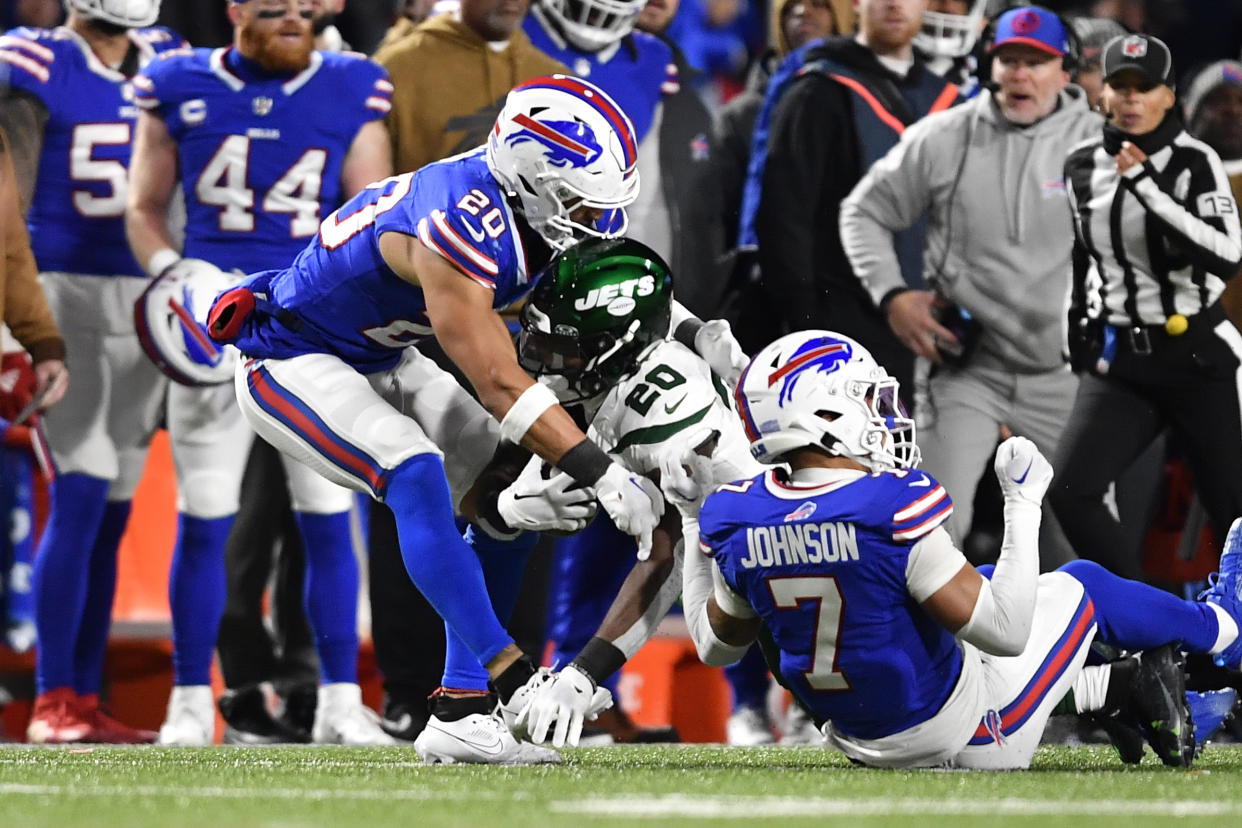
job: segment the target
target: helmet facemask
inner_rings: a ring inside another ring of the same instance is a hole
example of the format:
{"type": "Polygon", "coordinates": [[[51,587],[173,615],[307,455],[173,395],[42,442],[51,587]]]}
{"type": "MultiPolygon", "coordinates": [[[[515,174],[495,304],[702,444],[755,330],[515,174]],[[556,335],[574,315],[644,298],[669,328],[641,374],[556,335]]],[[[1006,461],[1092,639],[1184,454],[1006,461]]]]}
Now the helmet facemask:
{"type": "Polygon", "coordinates": [[[968,14],[962,15],[927,11],[923,12],[921,29],[914,39],[914,45],[933,56],[954,59],[964,57],[972,51],[979,35],[981,23],[987,0],[974,0],[968,14]]]}
{"type": "Polygon", "coordinates": [[[68,9],[75,10],[83,16],[93,20],[99,20],[123,28],[141,28],[153,25],[157,20],[160,8],[160,0],[65,0],[65,4],[68,9]]]}
{"type": "Polygon", "coordinates": [[[572,45],[585,52],[597,52],[610,46],[632,31],[644,4],[644,0],[542,0],[542,7],[572,45]]]}

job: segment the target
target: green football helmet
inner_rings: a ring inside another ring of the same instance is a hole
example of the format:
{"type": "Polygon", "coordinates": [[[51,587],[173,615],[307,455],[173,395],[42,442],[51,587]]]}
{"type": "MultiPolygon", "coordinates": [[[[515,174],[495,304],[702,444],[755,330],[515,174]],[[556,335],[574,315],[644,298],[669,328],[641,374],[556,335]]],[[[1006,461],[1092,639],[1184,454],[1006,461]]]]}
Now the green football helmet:
{"type": "Polygon", "coordinates": [[[668,334],[673,287],[670,269],[657,253],[634,239],[588,239],[558,254],[541,273],[521,313],[522,328],[518,339],[519,363],[534,376],[557,376],[563,381],[552,384],[563,403],[580,402],[604,392],[635,370],[639,363],[668,334]]]}

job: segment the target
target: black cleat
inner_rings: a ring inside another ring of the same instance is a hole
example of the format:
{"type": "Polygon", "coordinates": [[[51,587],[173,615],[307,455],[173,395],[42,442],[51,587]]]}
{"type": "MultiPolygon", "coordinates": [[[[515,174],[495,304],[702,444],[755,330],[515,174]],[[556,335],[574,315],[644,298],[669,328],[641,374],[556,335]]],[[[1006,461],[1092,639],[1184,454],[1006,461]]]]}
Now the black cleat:
{"type": "Polygon", "coordinates": [[[1185,656],[1170,644],[1141,653],[1139,666],[1131,683],[1128,714],[1137,722],[1140,732],[1167,767],[1190,767],[1195,753],[1194,726],[1185,692],[1185,656]]]}
{"type": "Polygon", "coordinates": [[[218,702],[220,711],[226,723],[224,744],[253,745],[310,743],[310,733],[291,726],[282,719],[273,716],[268,707],[267,695],[260,685],[250,685],[244,688],[226,691],[218,702]]]}
{"type": "Polygon", "coordinates": [[[1119,711],[1107,712],[1101,711],[1089,714],[1089,719],[1104,731],[1109,741],[1116,750],[1122,762],[1126,764],[1139,764],[1145,754],[1145,740],[1136,723],[1119,711]]]}

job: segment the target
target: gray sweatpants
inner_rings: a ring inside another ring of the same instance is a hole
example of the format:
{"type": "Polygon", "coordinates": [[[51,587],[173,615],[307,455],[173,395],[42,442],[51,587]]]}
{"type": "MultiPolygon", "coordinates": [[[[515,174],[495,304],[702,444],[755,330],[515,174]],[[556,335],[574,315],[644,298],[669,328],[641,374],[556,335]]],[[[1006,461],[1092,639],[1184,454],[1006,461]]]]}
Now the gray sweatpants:
{"type": "MultiPolygon", "coordinates": [[[[944,486],[953,500],[954,512],[944,526],[960,548],[973,520],[973,499],[983,473],[992,473],[992,460],[1002,424],[1015,435],[1030,438],[1049,461],[1056,457],[1056,450],[1076,397],[1078,378],[1067,368],[1042,373],[1020,374],[989,367],[969,366],[962,369],[943,367],[929,380],[928,394],[921,401],[916,415],[924,468],[944,486]]],[[[1041,571],[1048,571],[1076,557],[1045,502],[1040,539],[1041,571]]]]}

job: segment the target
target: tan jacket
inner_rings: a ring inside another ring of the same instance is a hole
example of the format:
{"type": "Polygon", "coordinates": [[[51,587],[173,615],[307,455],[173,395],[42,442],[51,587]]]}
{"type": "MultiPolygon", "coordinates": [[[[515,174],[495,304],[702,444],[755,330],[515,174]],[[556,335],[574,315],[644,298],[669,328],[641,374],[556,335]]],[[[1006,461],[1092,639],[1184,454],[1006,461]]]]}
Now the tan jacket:
{"type": "Polygon", "coordinates": [[[387,69],[395,89],[392,98],[392,109],[386,120],[393,149],[394,167],[399,172],[408,172],[483,144],[507,92],[519,83],[545,74],[568,71],[562,64],[536,49],[520,29],[515,32],[505,50],[497,51],[462,23],[445,14],[424,21],[413,32],[376,54],[374,59],[387,69]]]}
{"type": "Polygon", "coordinates": [[[405,17],[400,17],[389,28],[376,48],[376,54],[403,39],[414,31],[417,25],[415,22],[405,17]]]}
{"type": "Polygon", "coordinates": [[[50,359],[63,359],[65,352],[64,341],[53,318],[37,278],[37,269],[24,219],[21,212],[15,174],[6,138],[0,130],[0,288],[0,317],[36,363],[50,359]]]}

